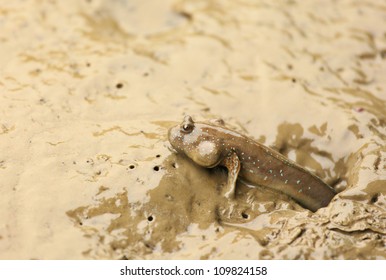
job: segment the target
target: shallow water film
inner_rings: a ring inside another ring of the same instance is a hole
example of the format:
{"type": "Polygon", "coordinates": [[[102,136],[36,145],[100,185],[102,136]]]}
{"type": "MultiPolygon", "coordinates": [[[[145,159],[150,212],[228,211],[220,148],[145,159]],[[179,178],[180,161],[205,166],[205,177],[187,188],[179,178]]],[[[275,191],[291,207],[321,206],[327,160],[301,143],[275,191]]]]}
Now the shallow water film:
{"type": "Polygon", "coordinates": [[[308,1],[234,0],[70,0],[66,1],[17,0],[0,2],[0,259],[386,259],[386,4],[379,0],[308,1]],[[231,202],[219,193],[227,177],[226,170],[219,168],[207,169],[172,151],[167,138],[168,129],[181,122],[186,114],[199,121],[221,118],[231,128],[276,150],[316,174],[338,192],[329,205],[313,213],[282,194],[238,181],[235,200],[231,202]]]}

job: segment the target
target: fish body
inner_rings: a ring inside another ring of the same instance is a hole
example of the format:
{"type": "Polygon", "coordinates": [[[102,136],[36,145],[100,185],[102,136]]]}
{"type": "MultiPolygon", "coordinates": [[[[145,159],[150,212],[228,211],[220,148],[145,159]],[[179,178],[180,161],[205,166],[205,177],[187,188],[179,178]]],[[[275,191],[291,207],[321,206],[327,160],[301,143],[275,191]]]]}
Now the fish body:
{"type": "Polygon", "coordinates": [[[313,211],[328,205],[337,192],[318,177],[276,151],[258,142],[239,133],[226,128],[222,125],[197,122],[194,122],[190,116],[186,116],[181,124],[171,128],[168,134],[169,141],[174,149],[178,152],[186,155],[197,164],[207,168],[211,168],[220,165],[225,166],[228,170],[228,179],[226,184],[223,189],[223,194],[232,199],[235,194],[236,179],[240,178],[250,184],[264,186],[286,194],[303,206],[313,211]]]}

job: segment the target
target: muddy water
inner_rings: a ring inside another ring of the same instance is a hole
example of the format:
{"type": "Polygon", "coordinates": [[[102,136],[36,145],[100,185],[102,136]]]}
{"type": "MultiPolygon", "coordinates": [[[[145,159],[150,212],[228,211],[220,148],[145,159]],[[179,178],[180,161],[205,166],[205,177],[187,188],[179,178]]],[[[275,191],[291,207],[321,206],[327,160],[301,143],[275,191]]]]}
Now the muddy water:
{"type": "Polygon", "coordinates": [[[225,0],[221,1],[179,0],[151,1],[138,0],[48,1],[1,1],[0,10],[0,258],[5,259],[301,259],[386,259],[386,68],[386,7],[383,1],[271,1],[225,0]],[[329,206],[313,213],[301,207],[287,197],[264,188],[238,184],[236,201],[231,203],[219,195],[219,189],[227,177],[223,169],[205,169],[170,151],[167,136],[168,128],[180,122],[186,113],[200,121],[216,118],[223,118],[228,126],[274,148],[314,172],[339,192],[329,206]]]}

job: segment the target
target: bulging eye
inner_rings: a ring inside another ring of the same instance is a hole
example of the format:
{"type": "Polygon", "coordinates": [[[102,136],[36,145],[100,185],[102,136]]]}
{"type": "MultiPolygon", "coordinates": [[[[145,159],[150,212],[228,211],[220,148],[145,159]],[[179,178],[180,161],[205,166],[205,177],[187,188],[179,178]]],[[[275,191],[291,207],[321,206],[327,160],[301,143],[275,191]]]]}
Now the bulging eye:
{"type": "Polygon", "coordinates": [[[185,133],[189,133],[193,130],[194,126],[192,123],[184,123],[183,125],[182,123],[181,130],[181,131],[185,133]]]}
{"type": "Polygon", "coordinates": [[[180,130],[181,132],[186,134],[192,132],[194,128],[194,122],[192,118],[188,115],[186,116],[185,116],[183,121],[180,127],[180,130]]]}

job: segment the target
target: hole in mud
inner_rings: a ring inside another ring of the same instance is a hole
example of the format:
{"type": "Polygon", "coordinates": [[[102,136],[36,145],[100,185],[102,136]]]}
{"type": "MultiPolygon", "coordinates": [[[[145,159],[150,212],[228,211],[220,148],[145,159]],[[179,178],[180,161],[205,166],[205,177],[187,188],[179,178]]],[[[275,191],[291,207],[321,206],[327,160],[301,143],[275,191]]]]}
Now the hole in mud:
{"type": "Polygon", "coordinates": [[[144,242],[145,247],[150,249],[153,250],[154,248],[155,247],[151,244],[146,242],[144,242]]]}
{"type": "Polygon", "coordinates": [[[161,156],[162,155],[158,154],[157,153],[156,158],[160,158],[161,156]]]}
{"type": "Polygon", "coordinates": [[[149,222],[153,221],[154,220],[153,216],[148,216],[147,219],[149,222]]]}
{"type": "Polygon", "coordinates": [[[188,20],[192,20],[193,16],[191,13],[184,11],[178,11],[177,14],[184,18],[188,20]]]}
{"type": "Polygon", "coordinates": [[[79,222],[79,225],[82,226],[84,224],[81,222],[79,222]]]}
{"type": "Polygon", "coordinates": [[[260,245],[264,247],[268,245],[269,243],[269,241],[267,240],[260,240],[258,241],[260,245]]]}
{"type": "Polygon", "coordinates": [[[123,84],[122,83],[118,83],[117,85],[116,83],[116,88],[119,89],[123,88],[123,84]]]}
{"type": "Polygon", "coordinates": [[[175,163],[172,163],[172,167],[175,168],[179,167],[178,166],[177,163],[173,162],[175,163]]]}
{"type": "Polygon", "coordinates": [[[244,219],[248,219],[249,217],[250,216],[246,213],[244,212],[243,211],[241,215],[244,219]]]}
{"type": "Polygon", "coordinates": [[[260,254],[259,255],[261,259],[266,260],[272,259],[274,257],[273,253],[268,250],[262,250],[260,254]]]}
{"type": "Polygon", "coordinates": [[[159,166],[155,166],[153,169],[156,171],[159,171],[160,169],[160,167],[159,166]]]}
{"type": "Polygon", "coordinates": [[[376,203],[378,200],[380,194],[378,193],[374,195],[373,195],[370,201],[372,204],[376,203]]]}
{"type": "Polygon", "coordinates": [[[292,82],[295,83],[298,81],[294,78],[292,78],[292,82]]]}
{"type": "Polygon", "coordinates": [[[129,167],[130,169],[134,169],[135,167],[135,165],[130,165],[129,167]]]}
{"type": "Polygon", "coordinates": [[[279,147],[277,147],[278,152],[284,155],[288,152],[288,146],[284,143],[282,143],[284,144],[279,147]]]}

